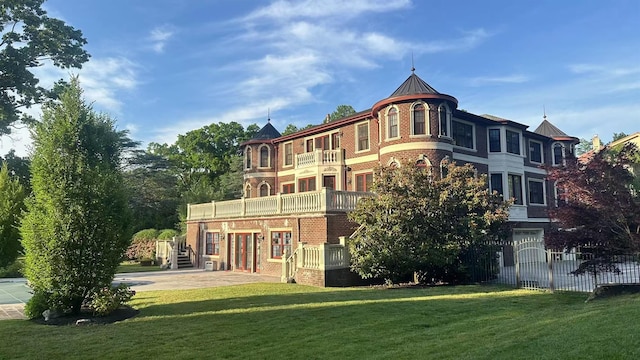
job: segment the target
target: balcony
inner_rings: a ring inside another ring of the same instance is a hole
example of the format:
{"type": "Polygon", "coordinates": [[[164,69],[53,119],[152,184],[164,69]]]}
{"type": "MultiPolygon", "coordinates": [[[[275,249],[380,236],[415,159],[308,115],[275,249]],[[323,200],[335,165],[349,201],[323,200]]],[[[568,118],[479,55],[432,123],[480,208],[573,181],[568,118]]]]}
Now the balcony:
{"type": "Polygon", "coordinates": [[[364,192],[338,191],[325,188],[316,192],[309,192],[254,198],[244,198],[235,200],[197,204],[189,204],[187,210],[187,220],[204,220],[224,218],[232,218],[309,213],[346,212],[354,210],[357,202],[360,198],[373,195],[372,193],[364,192]]]}
{"type": "Polygon", "coordinates": [[[342,149],[337,149],[335,150],[317,150],[310,152],[299,154],[296,155],[296,168],[302,168],[314,166],[331,165],[344,165],[344,160],[343,153],[342,149]]]}

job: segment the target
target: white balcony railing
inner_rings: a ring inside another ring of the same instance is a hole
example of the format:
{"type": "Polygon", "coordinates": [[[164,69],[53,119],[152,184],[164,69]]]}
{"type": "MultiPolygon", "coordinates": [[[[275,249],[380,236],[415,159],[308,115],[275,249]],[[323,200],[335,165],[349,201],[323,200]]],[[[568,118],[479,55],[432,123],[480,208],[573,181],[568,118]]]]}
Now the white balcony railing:
{"type": "Polygon", "coordinates": [[[296,155],[296,167],[300,168],[312,166],[329,165],[339,165],[343,164],[343,157],[341,148],[334,150],[317,150],[310,152],[299,154],[296,155]]]}
{"type": "Polygon", "coordinates": [[[315,192],[309,192],[253,198],[198,204],[189,204],[187,211],[187,220],[200,220],[220,218],[227,218],[305,213],[330,212],[347,212],[355,209],[358,199],[373,195],[373,193],[340,191],[325,188],[315,192]]]}

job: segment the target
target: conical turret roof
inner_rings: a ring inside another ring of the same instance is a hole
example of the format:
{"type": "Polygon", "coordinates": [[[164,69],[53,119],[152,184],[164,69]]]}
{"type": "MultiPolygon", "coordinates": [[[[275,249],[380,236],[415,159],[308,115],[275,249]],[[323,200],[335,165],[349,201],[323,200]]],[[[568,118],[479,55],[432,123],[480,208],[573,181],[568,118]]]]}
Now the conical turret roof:
{"type": "Polygon", "coordinates": [[[441,94],[437,91],[418,76],[412,70],[412,74],[389,96],[391,97],[419,94],[441,94]]]}
{"type": "Polygon", "coordinates": [[[547,120],[546,121],[546,116],[542,123],[538,126],[534,132],[538,134],[546,136],[551,138],[562,137],[569,137],[569,135],[568,135],[547,120]]]}
{"type": "Polygon", "coordinates": [[[262,128],[259,131],[251,140],[251,141],[258,140],[268,140],[280,137],[282,135],[281,134],[278,130],[273,127],[270,122],[266,122],[268,123],[262,128]]]}

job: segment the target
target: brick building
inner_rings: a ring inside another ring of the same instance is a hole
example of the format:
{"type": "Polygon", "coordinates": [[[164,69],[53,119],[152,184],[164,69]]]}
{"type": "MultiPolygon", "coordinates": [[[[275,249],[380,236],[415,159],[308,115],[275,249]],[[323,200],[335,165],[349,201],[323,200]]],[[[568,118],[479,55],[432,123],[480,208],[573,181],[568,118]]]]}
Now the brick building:
{"type": "MultiPolygon", "coordinates": [[[[509,214],[514,226],[512,238],[542,238],[544,228],[549,221],[546,210],[548,206],[554,206],[557,193],[553,185],[545,180],[546,171],[541,167],[562,164],[567,157],[572,157],[578,139],[567,135],[545,119],[535,131],[529,131],[527,125],[488,115],[477,115],[458,109],[458,101],[455,97],[438,92],[413,72],[390,96],[375,103],[371,108],[348,117],[283,136],[268,122],[252,140],[243,144],[244,164],[244,197],[238,200],[189,205],[187,242],[195,252],[196,266],[225,270],[243,271],[282,275],[283,279],[323,286],[348,284],[352,281],[343,240],[354,232],[356,226],[347,220],[346,213],[354,208],[359,197],[367,196],[373,179],[373,169],[380,164],[387,165],[410,159],[437,172],[444,160],[473,164],[479,173],[487,174],[491,188],[515,200],[509,214]]],[[[504,264],[513,261],[506,255],[501,260],[504,264]]]]}

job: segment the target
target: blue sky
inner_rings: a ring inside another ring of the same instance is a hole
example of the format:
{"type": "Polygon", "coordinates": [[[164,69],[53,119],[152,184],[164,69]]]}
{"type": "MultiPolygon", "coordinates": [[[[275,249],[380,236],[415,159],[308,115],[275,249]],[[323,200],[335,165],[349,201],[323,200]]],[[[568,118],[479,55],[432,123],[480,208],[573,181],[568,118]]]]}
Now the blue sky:
{"type": "MultiPolygon", "coordinates": [[[[544,106],[548,120],[570,135],[590,139],[595,133],[608,142],[614,132],[640,132],[640,0],[590,1],[504,1],[406,0],[295,1],[113,0],[107,1],[49,0],[44,4],[48,12],[84,32],[92,59],[78,73],[86,96],[96,110],[107,112],[116,119],[119,128],[130,130],[132,138],[144,142],[172,143],[179,135],[217,121],[264,125],[270,108],[272,123],[281,131],[290,123],[300,126],[319,123],[340,104],[350,104],[359,112],[391,94],[410,74],[412,53],[417,74],[440,92],[457,97],[460,108],[478,114],[487,113],[524,123],[534,130],[542,120],[544,106]]],[[[15,147],[20,155],[26,155],[29,139],[25,129],[0,140],[0,155],[15,147]]],[[[44,66],[37,71],[43,85],[48,86],[56,79],[69,77],[70,71],[44,66]]]]}

